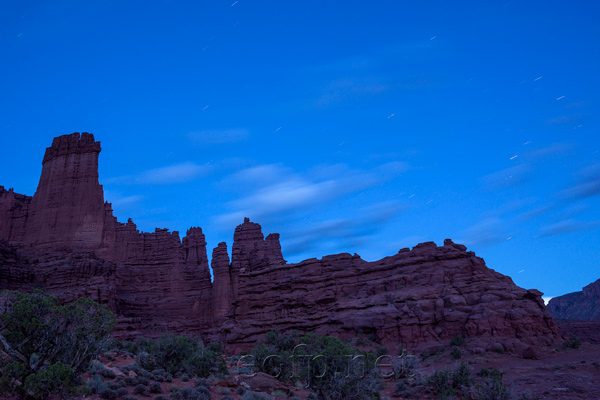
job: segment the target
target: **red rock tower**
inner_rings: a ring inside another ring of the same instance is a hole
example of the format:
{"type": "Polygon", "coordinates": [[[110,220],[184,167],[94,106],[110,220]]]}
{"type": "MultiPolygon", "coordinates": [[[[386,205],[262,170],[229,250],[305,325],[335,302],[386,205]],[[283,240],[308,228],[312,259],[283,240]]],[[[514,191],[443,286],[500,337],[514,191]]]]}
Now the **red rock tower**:
{"type": "Polygon", "coordinates": [[[30,204],[24,241],[36,245],[62,245],[78,249],[96,249],[101,247],[105,213],[103,190],[99,183],[98,168],[98,159],[101,147],[92,134],[84,132],[61,136],[54,139],[51,147],[47,148],[43,161],[42,174],[35,194],[30,204]]]}

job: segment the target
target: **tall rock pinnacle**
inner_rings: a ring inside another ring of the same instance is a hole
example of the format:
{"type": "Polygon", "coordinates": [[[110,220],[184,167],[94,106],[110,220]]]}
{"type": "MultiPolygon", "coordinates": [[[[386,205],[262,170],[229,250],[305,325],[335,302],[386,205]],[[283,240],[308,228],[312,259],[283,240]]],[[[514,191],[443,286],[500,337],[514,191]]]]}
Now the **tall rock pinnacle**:
{"type": "Polygon", "coordinates": [[[49,244],[85,249],[95,249],[101,245],[105,213],[103,190],[98,178],[98,159],[101,149],[100,142],[95,141],[94,136],[85,132],[61,136],[54,139],[51,147],[47,148],[43,161],[42,172],[37,190],[31,202],[26,227],[25,242],[38,245],[49,244]]]}

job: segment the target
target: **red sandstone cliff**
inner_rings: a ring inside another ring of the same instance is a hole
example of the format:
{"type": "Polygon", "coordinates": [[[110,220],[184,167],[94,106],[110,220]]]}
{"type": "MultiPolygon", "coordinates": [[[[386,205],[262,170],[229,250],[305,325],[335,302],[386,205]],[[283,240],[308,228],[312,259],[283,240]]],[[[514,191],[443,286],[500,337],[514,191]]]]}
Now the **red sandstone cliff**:
{"type": "MultiPolygon", "coordinates": [[[[158,229],[153,233],[141,233],[130,219],[126,224],[118,222],[112,213],[111,205],[105,202],[98,175],[98,159],[101,147],[90,133],[75,133],[55,138],[51,147],[47,148],[42,164],[42,173],[35,195],[31,198],[0,188],[0,238],[12,244],[27,248],[29,253],[43,253],[38,258],[46,260],[64,256],[65,251],[75,254],[86,252],[94,257],[114,264],[110,277],[114,284],[95,283],[112,287],[107,301],[120,314],[139,324],[134,328],[147,331],[169,329],[179,331],[199,329],[210,325],[212,316],[211,282],[204,236],[200,228],[191,228],[181,241],[178,232],[169,232],[165,229],[158,229]]],[[[81,283],[77,279],[86,275],[73,270],[72,265],[66,261],[54,263],[59,274],[41,286],[54,292],[70,292],[81,283]]],[[[31,271],[37,278],[43,273],[38,265],[31,271]]]]}
{"type": "Polygon", "coordinates": [[[231,262],[224,242],[213,250],[212,265],[215,283],[211,282],[205,238],[200,228],[190,228],[182,240],[177,232],[157,228],[153,233],[140,232],[132,221],[121,223],[113,216],[111,205],[104,202],[103,191],[98,179],[98,157],[101,149],[92,134],[74,134],[57,137],[46,151],[39,186],[33,198],[0,187],[0,288],[28,290],[39,286],[68,301],[84,295],[107,304],[120,315],[120,332],[152,334],[163,330],[197,332],[219,338],[236,347],[248,347],[270,329],[310,331],[347,338],[362,334],[374,335],[383,344],[402,343],[412,347],[444,342],[459,332],[468,337],[485,338],[492,346],[503,345],[508,351],[519,352],[531,344],[549,344],[559,331],[544,305],[539,291],[519,288],[507,277],[487,268],[481,258],[448,240],[440,248],[430,241],[369,264],[356,255],[339,254],[288,265],[283,258],[278,234],[263,235],[260,225],[246,220],[235,229],[231,262]]]}
{"type": "Polygon", "coordinates": [[[583,320],[600,320],[600,280],[598,280],[586,286],[579,292],[575,292],[552,298],[548,304],[548,308],[551,314],[556,318],[562,319],[583,320]]]}

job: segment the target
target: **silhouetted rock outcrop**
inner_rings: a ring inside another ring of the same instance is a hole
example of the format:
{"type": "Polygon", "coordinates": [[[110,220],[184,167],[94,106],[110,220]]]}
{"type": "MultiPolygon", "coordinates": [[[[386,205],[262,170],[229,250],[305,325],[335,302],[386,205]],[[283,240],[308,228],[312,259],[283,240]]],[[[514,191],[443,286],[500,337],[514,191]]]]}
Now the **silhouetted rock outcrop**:
{"type": "MultiPolygon", "coordinates": [[[[111,278],[110,303],[114,310],[140,324],[135,328],[147,331],[169,329],[178,331],[199,329],[210,325],[212,314],[211,280],[204,236],[200,228],[191,228],[181,242],[178,232],[170,232],[166,229],[157,229],[152,233],[141,233],[130,219],[125,225],[117,221],[112,212],[111,204],[104,201],[103,187],[99,184],[98,169],[98,157],[102,147],[90,133],[74,134],[57,137],[45,152],[41,177],[35,195],[28,197],[0,188],[0,238],[18,246],[26,246],[36,252],[44,252],[39,258],[45,260],[63,256],[66,251],[75,253],[86,252],[97,258],[113,263],[111,278]],[[199,319],[207,321],[199,325],[199,319]]],[[[64,271],[73,271],[73,265],[56,261],[56,278],[42,279],[38,268],[33,273],[44,289],[62,292],[72,291],[80,282],[64,271]]],[[[89,284],[98,286],[101,282],[93,281],[89,284]]],[[[108,289],[97,289],[101,292],[108,289]]]]}
{"type": "Polygon", "coordinates": [[[552,298],[548,304],[548,308],[551,314],[556,318],[562,319],[585,320],[600,320],[600,279],[582,288],[581,292],[575,292],[552,298]]]}
{"type": "MultiPolygon", "coordinates": [[[[346,339],[362,334],[376,337],[377,341],[384,344],[401,343],[409,347],[420,347],[448,341],[459,332],[468,337],[483,337],[496,340],[505,339],[501,344],[506,350],[519,353],[529,345],[548,345],[558,331],[541,298],[541,291],[518,288],[510,278],[487,268],[483,260],[447,239],[444,246],[438,247],[432,242],[419,244],[411,250],[403,249],[396,255],[374,262],[366,262],[356,255],[342,254],[307,260],[297,264],[273,264],[257,268],[240,270],[236,300],[229,315],[230,320],[221,331],[222,338],[229,343],[235,343],[244,348],[259,340],[266,331],[273,328],[330,334],[346,339]]],[[[244,225],[258,229],[247,221],[238,230],[243,230],[244,225]]],[[[260,235],[255,235],[255,240],[260,244],[260,235]]],[[[254,248],[246,241],[246,247],[254,248]]]]}
{"type": "Polygon", "coordinates": [[[46,151],[40,183],[34,197],[28,197],[0,187],[0,288],[27,290],[42,288],[68,302],[84,295],[106,304],[119,314],[119,334],[156,334],[161,331],[195,332],[221,339],[234,348],[247,348],[271,329],[293,329],[348,338],[362,334],[371,336],[383,344],[401,343],[416,347],[445,342],[457,334],[486,340],[493,349],[501,345],[505,350],[520,353],[529,345],[547,345],[559,332],[541,298],[541,291],[518,288],[510,278],[487,268],[483,260],[462,246],[447,239],[441,247],[430,241],[375,262],[366,262],[357,255],[339,254],[288,265],[283,258],[278,234],[263,235],[261,226],[247,219],[235,229],[230,263],[226,243],[220,243],[212,252],[213,283],[210,274],[204,234],[200,228],[190,228],[181,240],[178,233],[158,228],[152,233],[140,232],[132,220],[122,224],[114,217],[111,204],[104,202],[103,190],[98,178],[98,158],[101,148],[90,133],[74,134],[57,137],[46,151]]]}

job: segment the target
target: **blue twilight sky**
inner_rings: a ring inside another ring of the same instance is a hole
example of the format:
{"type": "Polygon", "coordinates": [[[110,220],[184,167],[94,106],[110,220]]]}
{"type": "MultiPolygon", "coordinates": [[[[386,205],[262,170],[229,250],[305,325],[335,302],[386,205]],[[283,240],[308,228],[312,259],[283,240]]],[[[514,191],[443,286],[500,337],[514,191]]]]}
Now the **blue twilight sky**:
{"type": "Polygon", "coordinates": [[[103,144],[99,178],[120,222],[132,217],[142,231],[165,227],[184,233],[189,226],[201,226],[207,237],[209,253],[222,240],[231,246],[234,229],[246,216],[263,225],[263,233],[280,232],[285,259],[292,262],[339,252],[357,253],[371,261],[423,242],[451,237],[485,258],[488,266],[512,277],[517,284],[554,296],[577,290],[600,277],[600,139],[599,134],[600,3],[596,1],[284,1],[216,0],[198,1],[4,1],[0,6],[0,184],[30,195],[35,192],[44,151],[54,136],[80,131],[92,132],[103,144]]]}

